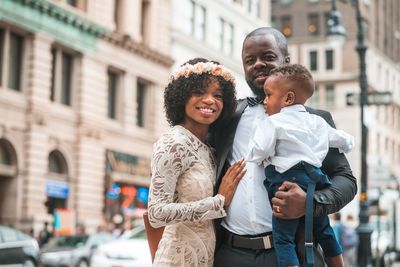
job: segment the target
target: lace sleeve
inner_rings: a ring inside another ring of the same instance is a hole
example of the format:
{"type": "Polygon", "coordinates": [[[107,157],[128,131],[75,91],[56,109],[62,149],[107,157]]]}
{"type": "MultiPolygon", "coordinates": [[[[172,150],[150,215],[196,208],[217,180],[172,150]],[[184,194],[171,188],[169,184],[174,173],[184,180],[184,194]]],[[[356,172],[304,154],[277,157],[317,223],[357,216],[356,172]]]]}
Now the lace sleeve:
{"type": "Polygon", "coordinates": [[[227,216],[223,208],[224,198],[221,194],[213,197],[209,197],[197,201],[185,203],[174,203],[174,197],[177,181],[181,175],[187,171],[191,160],[188,156],[189,151],[185,146],[176,142],[159,142],[155,145],[151,165],[152,175],[150,189],[148,209],[150,224],[156,228],[170,224],[181,222],[198,222],[227,216]]]}

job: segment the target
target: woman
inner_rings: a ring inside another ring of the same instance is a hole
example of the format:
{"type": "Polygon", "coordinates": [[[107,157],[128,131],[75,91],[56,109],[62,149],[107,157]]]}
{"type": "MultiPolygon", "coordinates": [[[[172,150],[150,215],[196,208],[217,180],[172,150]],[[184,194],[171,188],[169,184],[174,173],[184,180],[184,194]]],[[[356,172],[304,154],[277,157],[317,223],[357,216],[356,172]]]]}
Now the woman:
{"type": "Polygon", "coordinates": [[[152,172],[148,210],[150,223],[154,228],[166,226],[155,256],[154,266],[212,266],[215,243],[215,236],[212,220],[226,216],[225,209],[230,203],[238,183],[245,173],[245,165],[244,160],[240,160],[230,167],[223,179],[217,195],[213,196],[216,173],[213,150],[206,144],[206,137],[209,130],[222,123],[231,116],[236,106],[234,78],[228,70],[216,62],[200,58],[196,58],[188,61],[177,71],[167,86],[164,94],[165,108],[167,119],[172,128],[158,140],[154,146],[151,168],[152,172]]]}

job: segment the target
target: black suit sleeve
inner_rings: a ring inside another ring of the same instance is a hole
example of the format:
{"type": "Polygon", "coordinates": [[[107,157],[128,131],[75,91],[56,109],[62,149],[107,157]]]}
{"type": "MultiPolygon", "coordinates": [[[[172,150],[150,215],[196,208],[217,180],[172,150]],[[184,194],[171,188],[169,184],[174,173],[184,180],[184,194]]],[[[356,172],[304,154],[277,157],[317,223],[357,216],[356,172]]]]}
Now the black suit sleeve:
{"type": "MultiPolygon", "coordinates": [[[[322,169],[331,179],[332,185],[315,192],[314,199],[314,216],[318,216],[325,215],[337,212],[350,202],[355,196],[357,192],[357,184],[356,179],[353,175],[349,164],[344,154],[340,153],[337,148],[330,148],[330,149],[322,165],[322,169]]],[[[317,114],[321,116],[333,127],[335,127],[332,117],[330,113],[321,111],[322,113],[317,112],[317,114]]]]}

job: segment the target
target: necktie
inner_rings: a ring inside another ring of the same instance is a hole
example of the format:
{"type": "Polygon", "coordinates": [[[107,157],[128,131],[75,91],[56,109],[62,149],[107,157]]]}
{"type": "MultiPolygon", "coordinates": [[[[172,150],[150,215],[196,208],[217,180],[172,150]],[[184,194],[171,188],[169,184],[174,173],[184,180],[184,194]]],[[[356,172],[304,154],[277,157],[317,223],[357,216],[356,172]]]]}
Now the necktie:
{"type": "Polygon", "coordinates": [[[263,99],[259,96],[255,97],[247,97],[247,102],[250,107],[252,107],[258,104],[262,104],[263,103],[263,99]]]}

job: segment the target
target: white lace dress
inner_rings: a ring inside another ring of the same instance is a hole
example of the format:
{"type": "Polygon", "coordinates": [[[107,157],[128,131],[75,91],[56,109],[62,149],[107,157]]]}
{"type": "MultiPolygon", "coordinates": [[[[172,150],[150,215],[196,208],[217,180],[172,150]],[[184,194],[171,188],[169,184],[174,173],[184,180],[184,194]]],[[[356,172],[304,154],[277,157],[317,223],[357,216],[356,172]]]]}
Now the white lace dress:
{"type": "Polygon", "coordinates": [[[203,143],[189,131],[181,126],[175,126],[155,143],[151,165],[152,176],[150,190],[148,209],[150,222],[153,227],[166,226],[156,254],[153,266],[205,267],[213,265],[213,260],[215,244],[215,235],[212,220],[226,216],[223,206],[225,198],[221,195],[212,196],[215,182],[215,166],[213,153],[209,147],[203,143]]]}

